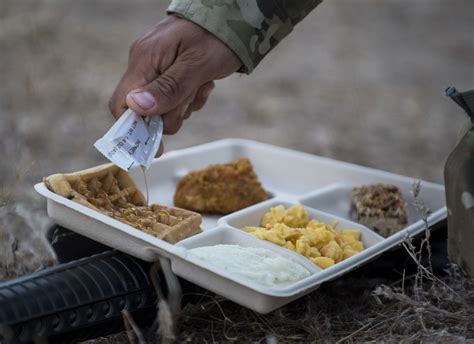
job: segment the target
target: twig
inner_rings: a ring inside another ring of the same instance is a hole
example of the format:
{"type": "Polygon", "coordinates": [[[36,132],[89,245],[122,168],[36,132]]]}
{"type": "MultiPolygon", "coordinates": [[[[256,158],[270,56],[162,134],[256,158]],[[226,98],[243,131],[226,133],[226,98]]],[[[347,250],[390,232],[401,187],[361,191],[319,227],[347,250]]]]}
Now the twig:
{"type": "Polygon", "coordinates": [[[214,336],[213,323],[211,320],[211,331],[212,343],[216,343],[214,336]]]}
{"type": "MultiPolygon", "coordinates": [[[[459,296],[459,294],[448,285],[430,272],[427,268],[421,265],[417,265],[419,266],[419,269],[423,270],[430,279],[434,281],[438,282],[441,284],[450,291],[457,296],[459,296]]],[[[403,243],[403,244],[409,255],[415,262],[419,262],[418,261],[411,250],[405,246],[405,243],[403,243]]]]}
{"type": "Polygon", "coordinates": [[[349,339],[350,339],[360,332],[362,331],[371,325],[371,322],[370,322],[366,324],[350,334],[342,338],[335,343],[338,344],[343,342],[349,339]]]}
{"type": "Polygon", "coordinates": [[[403,269],[402,284],[402,293],[405,294],[405,275],[406,271],[407,270],[403,269]]]}
{"type": "Polygon", "coordinates": [[[233,322],[227,317],[227,316],[224,311],[219,302],[216,298],[214,298],[212,299],[220,311],[222,315],[224,320],[227,321],[233,322]]]}
{"type": "Polygon", "coordinates": [[[428,218],[431,214],[431,210],[425,206],[423,202],[419,197],[421,189],[421,184],[420,180],[416,180],[413,185],[412,192],[414,199],[414,205],[422,220],[424,225],[425,233],[425,237],[422,241],[420,247],[420,257],[424,246],[426,243],[427,254],[428,252],[428,258],[429,268],[432,273],[433,271],[431,251],[430,236],[431,233],[428,222],[428,218]]]}
{"type": "Polygon", "coordinates": [[[143,336],[139,328],[136,323],[133,319],[131,315],[128,311],[129,310],[123,310],[121,311],[125,326],[127,334],[129,341],[131,344],[135,343],[133,333],[137,339],[139,344],[145,344],[145,341],[143,336]]]}
{"type": "Polygon", "coordinates": [[[157,332],[161,337],[162,342],[173,342],[176,338],[175,333],[177,321],[181,311],[181,303],[182,291],[179,281],[172,271],[170,261],[167,259],[160,256],[158,261],[153,264],[150,270],[150,278],[158,296],[157,311],[158,313],[154,323],[153,327],[157,328],[157,332]],[[161,288],[158,276],[158,270],[162,270],[166,281],[168,293],[168,298],[166,298],[161,288]]]}

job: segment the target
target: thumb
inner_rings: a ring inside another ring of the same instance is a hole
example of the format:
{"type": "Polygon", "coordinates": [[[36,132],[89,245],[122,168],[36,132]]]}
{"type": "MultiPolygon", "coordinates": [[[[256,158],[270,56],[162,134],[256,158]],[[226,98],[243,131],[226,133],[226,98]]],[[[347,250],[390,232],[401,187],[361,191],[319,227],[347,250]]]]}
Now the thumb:
{"type": "Polygon", "coordinates": [[[188,98],[199,85],[199,70],[190,66],[183,62],[177,61],[160,76],[144,86],[129,92],[126,99],[128,107],[140,115],[144,116],[164,114],[175,108],[188,98]]]}

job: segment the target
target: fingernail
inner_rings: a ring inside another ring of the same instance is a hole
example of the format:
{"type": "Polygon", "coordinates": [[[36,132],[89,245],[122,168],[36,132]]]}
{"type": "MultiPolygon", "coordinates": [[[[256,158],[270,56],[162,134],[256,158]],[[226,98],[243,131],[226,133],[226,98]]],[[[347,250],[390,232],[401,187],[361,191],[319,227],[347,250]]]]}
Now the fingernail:
{"type": "Polygon", "coordinates": [[[146,91],[142,91],[144,92],[139,92],[130,94],[130,96],[135,103],[143,110],[147,110],[155,106],[156,102],[156,101],[152,94],[146,91]]]}

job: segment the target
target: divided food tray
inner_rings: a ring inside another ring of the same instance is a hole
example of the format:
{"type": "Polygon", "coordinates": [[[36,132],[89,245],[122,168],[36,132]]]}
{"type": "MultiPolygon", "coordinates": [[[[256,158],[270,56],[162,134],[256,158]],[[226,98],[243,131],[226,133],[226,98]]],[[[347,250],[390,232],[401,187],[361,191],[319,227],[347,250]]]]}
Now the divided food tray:
{"type": "MultiPolygon", "coordinates": [[[[249,158],[263,186],[272,197],[268,200],[225,216],[203,215],[203,232],[173,245],[163,241],[112,218],[53,193],[42,182],[35,185],[37,192],[46,197],[49,216],[59,224],[90,238],[147,261],[156,261],[160,255],[171,259],[173,272],[179,276],[260,313],[267,313],[292,301],[318,288],[323,282],[334,279],[376,257],[385,251],[401,243],[407,237],[421,233],[425,227],[413,205],[411,190],[415,179],[270,145],[248,140],[236,139],[227,139],[166,153],[154,162],[148,171],[150,203],[172,206],[177,181],[189,171],[204,168],[211,164],[228,162],[243,157],[249,158]],[[258,238],[241,230],[245,226],[257,226],[263,214],[272,207],[280,204],[287,206],[303,204],[311,217],[326,223],[338,222],[336,229],[360,229],[365,249],[357,254],[324,270],[299,254],[258,238]],[[267,287],[232,274],[225,270],[200,260],[188,252],[189,249],[218,244],[234,244],[247,247],[262,247],[273,251],[303,265],[311,274],[306,278],[281,288],[267,287]],[[353,186],[370,184],[373,183],[388,183],[396,185],[404,195],[408,212],[408,224],[405,229],[387,238],[383,237],[350,219],[350,193],[353,186]]],[[[443,185],[421,181],[420,199],[432,212],[428,219],[430,226],[447,217],[443,185]]],[[[133,169],[131,174],[141,190],[145,190],[143,176],[139,169],[133,169]]]]}

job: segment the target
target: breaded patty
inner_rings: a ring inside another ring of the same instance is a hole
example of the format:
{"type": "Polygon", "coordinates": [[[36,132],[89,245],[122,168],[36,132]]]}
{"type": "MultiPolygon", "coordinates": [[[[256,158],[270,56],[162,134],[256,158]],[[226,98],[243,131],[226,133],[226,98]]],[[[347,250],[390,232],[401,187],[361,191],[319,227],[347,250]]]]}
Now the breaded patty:
{"type": "Polygon", "coordinates": [[[268,197],[253,169],[251,162],[245,158],[240,159],[226,164],[219,164],[211,165],[202,170],[190,172],[179,181],[177,187],[174,197],[174,204],[178,207],[203,213],[218,214],[227,214],[244,208],[267,199],[268,197]]]}

